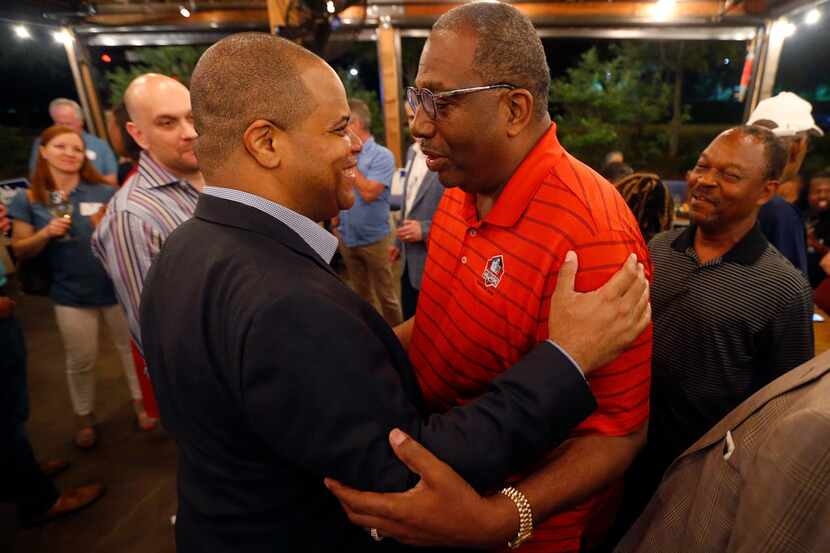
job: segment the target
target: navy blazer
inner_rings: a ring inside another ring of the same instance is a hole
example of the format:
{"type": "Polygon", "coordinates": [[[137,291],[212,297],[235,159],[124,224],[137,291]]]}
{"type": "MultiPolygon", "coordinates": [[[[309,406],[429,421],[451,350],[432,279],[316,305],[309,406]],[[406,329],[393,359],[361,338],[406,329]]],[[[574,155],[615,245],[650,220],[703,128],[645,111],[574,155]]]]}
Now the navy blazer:
{"type": "MultiPolygon", "coordinates": [[[[419,242],[406,243],[396,239],[396,246],[401,250],[402,266],[402,274],[407,275],[413,288],[419,291],[427,255],[427,242],[430,231],[433,216],[443,196],[444,188],[440,181],[436,172],[428,171],[425,175],[411,206],[408,218],[419,222],[422,230],[423,239],[419,242]]],[[[410,147],[407,154],[407,170],[401,197],[401,219],[407,211],[406,196],[410,182],[411,169],[415,156],[414,148],[410,147]]]]}
{"type": "Polygon", "coordinates": [[[176,440],[179,451],[178,483],[179,501],[176,535],[178,553],[234,552],[239,553],[364,550],[376,546],[363,530],[350,524],[334,497],[322,484],[326,475],[360,489],[400,492],[417,482],[388,446],[388,432],[396,426],[413,436],[479,489],[497,489],[508,475],[551,448],[595,408],[595,401],[579,371],[553,346],[545,342],[493,382],[488,393],[473,402],[440,415],[425,416],[421,410],[421,396],[406,355],[392,330],[372,307],[352,292],[298,234],[276,219],[252,207],[223,199],[202,195],[193,218],[171,234],[149,272],[141,300],[141,329],[145,355],[165,426],[176,440]]]}

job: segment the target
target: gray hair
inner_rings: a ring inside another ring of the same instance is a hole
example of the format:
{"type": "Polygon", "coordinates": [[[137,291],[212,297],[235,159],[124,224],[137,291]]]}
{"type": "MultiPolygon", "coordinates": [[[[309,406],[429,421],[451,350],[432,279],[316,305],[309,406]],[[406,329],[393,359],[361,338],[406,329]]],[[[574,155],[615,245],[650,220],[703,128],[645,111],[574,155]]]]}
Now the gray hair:
{"type": "Polygon", "coordinates": [[[350,99],[348,102],[352,116],[360,120],[365,130],[370,130],[372,117],[368,104],[362,100],[358,99],[350,99]]]}
{"type": "Polygon", "coordinates": [[[51,101],[48,108],[50,116],[58,107],[68,106],[73,108],[79,120],[83,120],[83,114],[81,106],[73,100],[66,98],[56,98],[51,101]]]}
{"type": "Polygon", "coordinates": [[[507,4],[486,2],[475,2],[452,9],[440,17],[433,26],[433,32],[447,31],[457,33],[471,30],[478,40],[474,57],[473,69],[483,77],[485,84],[507,83],[528,90],[534,98],[534,113],[539,119],[547,113],[550,83],[550,73],[542,43],[531,21],[516,8],[507,4]]]}

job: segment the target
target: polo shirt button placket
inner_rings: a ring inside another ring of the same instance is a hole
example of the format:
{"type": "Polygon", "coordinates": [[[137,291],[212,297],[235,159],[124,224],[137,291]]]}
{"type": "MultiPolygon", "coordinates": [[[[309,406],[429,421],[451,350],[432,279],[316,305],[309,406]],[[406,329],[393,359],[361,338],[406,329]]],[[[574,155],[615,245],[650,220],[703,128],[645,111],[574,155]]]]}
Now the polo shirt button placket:
{"type": "Polygon", "coordinates": [[[477,234],[477,233],[476,229],[471,229],[469,230],[469,234],[471,237],[475,237],[477,234]]]}
{"type": "Polygon", "coordinates": [[[461,258],[461,262],[462,264],[466,264],[467,262],[467,258],[466,256],[462,256],[461,258]]]}

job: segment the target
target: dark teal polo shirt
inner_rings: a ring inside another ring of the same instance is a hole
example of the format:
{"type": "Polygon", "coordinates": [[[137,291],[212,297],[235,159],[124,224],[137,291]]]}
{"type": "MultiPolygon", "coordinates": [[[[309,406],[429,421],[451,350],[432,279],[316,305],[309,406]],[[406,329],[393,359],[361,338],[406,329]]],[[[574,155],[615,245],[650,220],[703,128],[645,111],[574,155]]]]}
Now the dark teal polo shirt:
{"type": "MultiPolygon", "coordinates": [[[[52,283],[50,289],[50,297],[58,305],[81,307],[109,306],[117,303],[112,283],[100,263],[93,255],[90,242],[93,231],[89,216],[95,212],[99,206],[107,203],[115,193],[115,189],[107,185],[81,183],[69,196],[74,207],[72,216],[71,239],[65,242],[53,238],[41,254],[47,256],[52,275],[52,283]]],[[[47,226],[52,217],[46,206],[38,203],[30,203],[24,188],[14,196],[8,208],[9,214],[12,219],[26,222],[38,230],[47,226]]]]}

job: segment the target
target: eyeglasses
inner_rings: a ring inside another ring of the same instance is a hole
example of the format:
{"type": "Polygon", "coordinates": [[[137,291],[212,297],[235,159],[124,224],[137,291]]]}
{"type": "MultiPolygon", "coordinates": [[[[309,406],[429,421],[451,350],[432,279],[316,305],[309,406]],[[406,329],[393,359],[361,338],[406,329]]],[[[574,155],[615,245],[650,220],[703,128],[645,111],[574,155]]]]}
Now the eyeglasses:
{"type": "Polygon", "coordinates": [[[408,87],[406,91],[407,97],[407,101],[413,112],[416,112],[418,107],[422,107],[429,118],[433,120],[437,119],[437,111],[436,100],[449,97],[466,94],[495,89],[507,89],[512,90],[516,88],[514,85],[502,83],[492,85],[480,86],[458,89],[436,93],[424,88],[408,87]]]}

